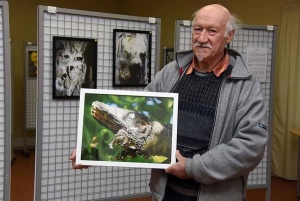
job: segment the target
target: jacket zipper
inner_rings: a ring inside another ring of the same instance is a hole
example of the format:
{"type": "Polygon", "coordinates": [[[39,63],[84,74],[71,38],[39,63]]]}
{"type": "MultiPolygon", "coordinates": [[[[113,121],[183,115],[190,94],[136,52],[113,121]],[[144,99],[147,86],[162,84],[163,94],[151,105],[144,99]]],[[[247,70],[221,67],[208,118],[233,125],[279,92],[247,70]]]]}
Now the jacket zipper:
{"type": "Polygon", "coordinates": [[[174,85],[169,92],[173,92],[175,88],[178,84],[179,82],[185,74],[188,68],[187,69],[187,65],[184,69],[184,67],[180,67],[178,68],[179,72],[179,77],[175,84],[174,85]],[[182,69],[184,70],[179,70],[182,69]]]}
{"type": "MultiPolygon", "coordinates": [[[[184,69],[182,72],[180,69],[184,67],[179,67],[179,73],[179,77],[177,81],[174,85],[170,91],[171,92],[173,92],[174,89],[178,84],[181,79],[185,73],[187,69],[188,68],[184,68],[184,69]]],[[[168,177],[166,173],[166,179],[164,185],[164,189],[166,189],[168,177]]],[[[164,199],[165,195],[165,190],[164,193],[162,197],[162,201],[164,199]]]]}
{"type": "MultiPolygon", "coordinates": [[[[218,99],[216,106],[217,106],[216,109],[215,114],[214,121],[211,133],[211,138],[209,142],[209,148],[208,150],[212,149],[211,148],[211,143],[214,131],[213,133],[213,131],[215,126],[216,118],[217,111],[219,104],[219,99],[221,92],[221,90],[226,79],[234,79],[230,77],[225,77],[222,81],[220,89],[218,93],[218,96],[217,101],[218,99]]],[[[242,183],[242,201],[245,201],[244,197],[243,199],[244,192],[245,182],[243,176],[241,176],[240,179],[242,183]]],[[[198,194],[198,197],[197,199],[198,201],[202,190],[202,188],[201,188],[198,194]]],[[[247,79],[250,77],[245,77],[247,78],[236,78],[239,79],[247,79]]]]}
{"type": "Polygon", "coordinates": [[[224,78],[222,81],[219,92],[218,93],[216,108],[214,118],[213,124],[211,132],[209,144],[208,149],[209,151],[211,148],[211,143],[214,131],[217,114],[217,112],[219,105],[219,101],[221,92],[225,79],[229,79],[228,78],[224,78]]]}
{"type": "Polygon", "coordinates": [[[166,190],[168,178],[167,174],[165,174],[166,178],[165,180],[166,182],[164,184],[164,190],[165,188],[163,195],[162,194],[162,199],[160,200],[164,200],[165,194],[166,194],[166,190]]]}
{"type": "Polygon", "coordinates": [[[242,201],[245,201],[244,196],[243,198],[244,194],[244,190],[245,184],[244,177],[242,176],[240,177],[242,184],[242,201]]]}
{"type": "MultiPolygon", "coordinates": [[[[212,149],[211,148],[211,143],[213,135],[214,131],[213,133],[214,129],[216,120],[218,107],[219,107],[219,103],[221,91],[223,87],[223,85],[225,81],[225,80],[230,79],[247,79],[251,76],[247,77],[243,77],[245,78],[240,77],[236,77],[232,78],[231,75],[231,73],[229,76],[225,77],[222,81],[219,92],[218,93],[217,102],[216,106],[215,115],[212,128],[211,133],[211,137],[209,143],[208,150],[212,149]]],[[[233,67],[231,64],[229,65],[233,67]]]]}
{"type": "MultiPolygon", "coordinates": [[[[211,147],[211,142],[213,134],[213,129],[214,131],[213,127],[214,129],[216,119],[217,107],[218,109],[219,98],[222,86],[226,78],[225,77],[222,81],[220,91],[219,89],[218,95],[218,99],[217,97],[218,101],[216,105],[216,108],[215,115],[212,128],[211,135],[209,143],[208,150],[212,149],[211,148],[210,145],[211,147]]],[[[197,198],[198,201],[200,198],[201,193],[202,189],[202,185],[200,182],[201,188],[199,190],[197,198]]]]}

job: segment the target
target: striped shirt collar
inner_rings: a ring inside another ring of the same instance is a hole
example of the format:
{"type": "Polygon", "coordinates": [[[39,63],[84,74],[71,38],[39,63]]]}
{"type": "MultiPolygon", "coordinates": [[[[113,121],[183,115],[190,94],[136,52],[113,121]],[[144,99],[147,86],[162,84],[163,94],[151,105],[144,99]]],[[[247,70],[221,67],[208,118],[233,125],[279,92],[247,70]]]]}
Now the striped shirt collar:
{"type": "MultiPolygon", "coordinates": [[[[219,77],[227,68],[229,64],[229,57],[227,52],[226,50],[225,55],[221,62],[212,70],[216,77],[219,77]]],[[[199,67],[196,64],[196,58],[197,60],[196,56],[194,56],[192,62],[188,68],[187,72],[186,73],[187,75],[192,73],[194,71],[192,70],[200,71],[199,67]]]]}

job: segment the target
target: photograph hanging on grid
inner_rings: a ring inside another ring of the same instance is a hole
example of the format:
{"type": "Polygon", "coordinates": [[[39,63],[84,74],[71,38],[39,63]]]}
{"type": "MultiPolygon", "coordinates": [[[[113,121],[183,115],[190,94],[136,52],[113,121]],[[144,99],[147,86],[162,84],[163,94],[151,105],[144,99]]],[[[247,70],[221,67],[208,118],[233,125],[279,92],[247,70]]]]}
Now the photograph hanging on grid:
{"type": "Polygon", "coordinates": [[[81,89],[77,142],[77,151],[76,164],[103,166],[140,167],[151,168],[159,168],[163,169],[168,167],[176,162],[175,156],[177,135],[177,119],[178,97],[178,93],[167,93],[145,92],[131,91],[108,90],[94,89],[81,89]]]}
{"type": "Polygon", "coordinates": [[[28,51],[28,76],[31,77],[37,77],[37,51],[28,51]]]}
{"type": "Polygon", "coordinates": [[[152,31],[125,30],[119,29],[114,29],[113,32],[113,87],[144,87],[151,82],[151,45],[152,31]]]}
{"type": "Polygon", "coordinates": [[[163,52],[163,66],[164,66],[173,61],[174,61],[174,48],[170,48],[164,47],[163,52]]]}
{"type": "Polygon", "coordinates": [[[97,39],[77,38],[65,37],[61,37],[53,36],[53,89],[52,93],[53,95],[53,99],[79,99],[80,93],[81,88],[96,88],[97,72],[97,39]]]}

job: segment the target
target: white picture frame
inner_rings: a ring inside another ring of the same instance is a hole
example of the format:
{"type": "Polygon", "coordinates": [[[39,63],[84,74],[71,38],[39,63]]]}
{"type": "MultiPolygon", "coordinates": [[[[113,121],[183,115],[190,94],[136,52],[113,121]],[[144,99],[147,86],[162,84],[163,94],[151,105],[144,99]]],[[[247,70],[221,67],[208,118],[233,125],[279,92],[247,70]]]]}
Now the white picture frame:
{"type": "Polygon", "coordinates": [[[178,93],[166,93],[135,91],[107,90],[97,89],[86,89],[82,88],[80,92],[80,102],[78,124],[76,164],[95,166],[110,166],[165,169],[177,162],[175,157],[177,138],[178,95],[178,93]]]}

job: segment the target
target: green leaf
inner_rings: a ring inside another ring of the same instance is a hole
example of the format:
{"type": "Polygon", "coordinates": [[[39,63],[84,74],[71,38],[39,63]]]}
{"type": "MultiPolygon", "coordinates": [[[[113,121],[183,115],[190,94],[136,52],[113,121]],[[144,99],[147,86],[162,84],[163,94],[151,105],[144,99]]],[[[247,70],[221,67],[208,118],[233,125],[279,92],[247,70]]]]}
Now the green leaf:
{"type": "Polygon", "coordinates": [[[161,163],[167,160],[168,158],[164,156],[160,156],[154,155],[156,156],[152,156],[153,161],[156,163],[161,163]]]}
{"type": "Polygon", "coordinates": [[[152,158],[150,157],[151,158],[146,158],[142,156],[138,156],[134,158],[128,157],[127,157],[122,161],[125,162],[132,162],[147,163],[152,163],[154,162],[152,158]]]}

